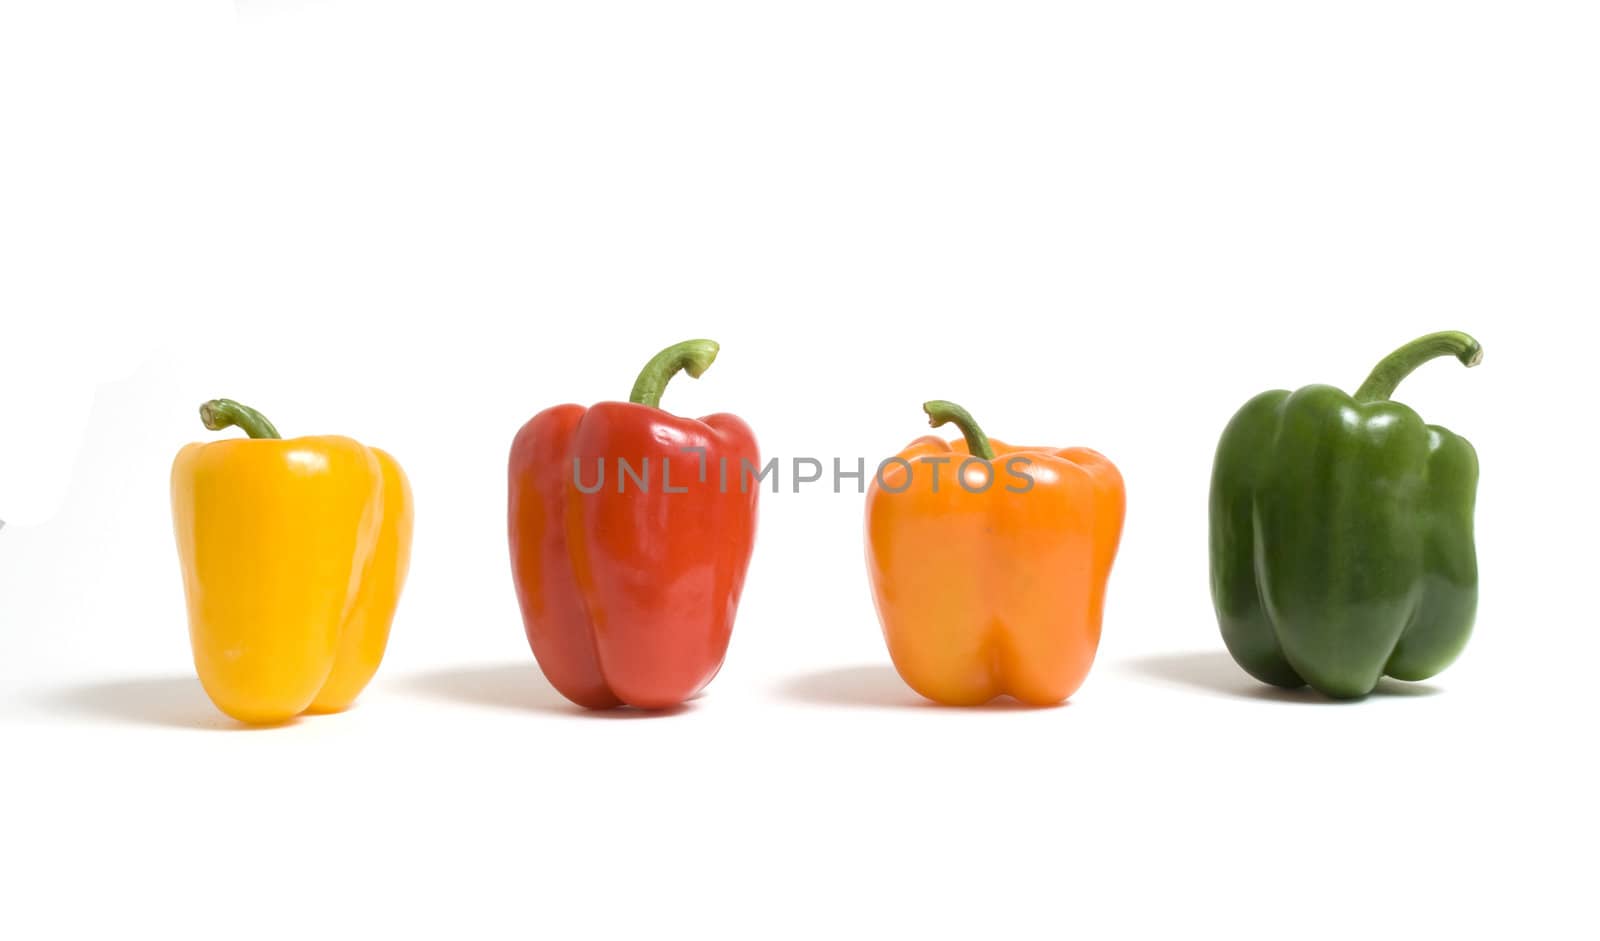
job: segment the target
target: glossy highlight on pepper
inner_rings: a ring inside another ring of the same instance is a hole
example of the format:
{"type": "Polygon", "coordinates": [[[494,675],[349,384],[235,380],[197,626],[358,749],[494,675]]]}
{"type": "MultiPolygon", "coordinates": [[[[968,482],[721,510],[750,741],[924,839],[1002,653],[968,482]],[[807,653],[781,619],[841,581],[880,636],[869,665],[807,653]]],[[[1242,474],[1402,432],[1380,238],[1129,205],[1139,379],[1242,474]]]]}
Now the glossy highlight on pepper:
{"type": "Polygon", "coordinates": [[[893,664],[906,683],[926,698],[945,705],[979,705],[1005,694],[1030,705],[1055,705],[1073,695],[1088,674],[1099,642],[1106,585],[1119,542],[1125,509],[1124,485],[1118,469],[1100,453],[1084,448],[1014,447],[989,438],[965,410],[944,400],[923,405],[934,428],[951,421],[961,429],[964,439],[951,443],[930,435],[913,441],[870,485],[866,501],[867,563],[875,602],[893,664]],[[1031,483],[1015,483],[1020,474],[1031,483]]]}
{"type": "Polygon", "coordinates": [[[1244,670],[1265,683],[1291,688],[1308,685],[1332,698],[1349,699],[1368,695],[1384,675],[1404,680],[1423,680],[1445,669],[1466,646],[1476,613],[1478,575],[1472,527],[1479,460],[1468,440],[1424,421],[1411,408],[1390,399],[1399,382],[1425,361],[1450,355],[1471,368],[1482,360],[1482,347],[1465,332],[1440,332],[1417,339],[1383,359],[1353,396],[1326,384],[1265,392],[1243,405],[1224,430],[1215,455],[1210,498],[1211,589],[1219,624],[1228,651],[1244,670]]]}
{"type": "Polygon", "coordinates": [[[201,405],[201,420],[210,431],[239,426],[249,437],[185,446],[174,459],[170,483],[174,528],[183,574],[194,663],[204,690],[222,712],[246,723],[272,724],[306,713],[338,712],[351,705],[379,668],[409,564],[413,512],[410,488],[402,469],[388,453],[339,435],[284,439],[259,411],[222,398],[201,405]]]}
{"type": "Polygon", "coordinates": [[[663,389],[679,370],[699,378],[720,350],[713,340],[689,340],[667,348],[650,360],[640,373],[627,402],[554,406],[535,415],[515,436],[509,456],[508,536],[513,573],[528,642],[543,673],[562,695],[584,708],[603,709],[625,705],[648,709],[670,708],[692,698],[716,676],[725,656],[754,543],[758,492],[738,472],[744,462],[759,467],[759,451],[751,428],[731,413],[688,420],[658,408],[663,389]],[[632,479],[619,470],[622,462],[641,476],[632,479]],[[731,477],[718,472],[726,465],[734,469],[731,477]],[[592,478],[596,468],[612,477],[592,478]]]}

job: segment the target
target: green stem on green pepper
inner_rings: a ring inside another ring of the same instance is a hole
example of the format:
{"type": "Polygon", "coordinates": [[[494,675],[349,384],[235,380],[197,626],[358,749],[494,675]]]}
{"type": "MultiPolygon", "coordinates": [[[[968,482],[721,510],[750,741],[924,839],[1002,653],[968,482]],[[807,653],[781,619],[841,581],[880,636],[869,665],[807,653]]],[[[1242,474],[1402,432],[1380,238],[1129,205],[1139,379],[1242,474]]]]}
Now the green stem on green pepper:
{"type": "Polygon", "coordinates": [[[1356,402],[1371,402],[1389,399],[1400,382],[1423,363],[1440,356],[1453,355],[1466,367],[1477,366],[1481,361],[1484,352],[1478,342],[1468,334],[1457,331],[1445,331],[1424,336],[1403,346],[1380,361],[1354,395],[1356,402]]]}

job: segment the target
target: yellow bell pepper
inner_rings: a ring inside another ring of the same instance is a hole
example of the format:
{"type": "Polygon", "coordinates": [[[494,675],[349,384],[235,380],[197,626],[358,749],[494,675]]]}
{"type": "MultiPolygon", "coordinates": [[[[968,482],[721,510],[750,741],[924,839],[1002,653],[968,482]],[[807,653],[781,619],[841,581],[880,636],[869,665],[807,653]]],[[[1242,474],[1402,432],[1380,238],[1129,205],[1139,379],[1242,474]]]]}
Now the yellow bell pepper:
{"type": "Polygon", "coordinates": [[[284,722],[300,714],[338,712],[350,706],[379,667],[409,563],[413,502],[405,474],[389,454],[340,435],[283,439],[261,413],[229,400],[212,400],[201,407],[202,422],[212,431],[238,425],[250,438],[184,446],[174,460],[171,481],[174,527],[183,571],[194,663],[204,690],[221,711],[248,724],[284,722]]]}

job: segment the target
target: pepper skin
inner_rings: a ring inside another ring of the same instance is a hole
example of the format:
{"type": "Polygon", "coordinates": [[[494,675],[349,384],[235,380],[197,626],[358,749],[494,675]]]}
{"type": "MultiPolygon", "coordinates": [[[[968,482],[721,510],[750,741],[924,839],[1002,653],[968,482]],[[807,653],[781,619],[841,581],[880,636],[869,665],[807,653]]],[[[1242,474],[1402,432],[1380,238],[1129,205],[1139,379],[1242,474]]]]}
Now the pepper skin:
{"type": "Polygon", "coordinates": [[[1479,462],[1467,440],[1430,424],[1390,397],[1398,383],[1422,362],[1450,354],[1469,367],[1480,363],[1482,347],[1466,333],[1446,332],[1422,337],[1383,359],[1353,397],[1326,384],[1262,393],[1242,407],[1224,431],[1216,453],[1210,497],[1211,590],[1224,642],[1239,666],[1264,683],[1290,688],[1308,685],[1332,698],[1360,698],[1370,693],[1384,674],[1404,680],[1423,680],[1447,668],[1466,645],[1475,613],[1478,580],[1473,537],[1473,513],[1479,462]]]}
{"type": "Polygon", "coordinates": [[[202,421],[211,431],[238,425],[250,438],[184,446],[173,463],[171,482],[174,527],[185,584],[194,663],[205,691],[222,712],[245,723],[273,725],[301,714],[339,712],[353,702],[379,667],[408,567],[412,528],[412,498],[406,477],[391,455],[342,436],[317,436],[283,440],[263,415],[229,400],[212,400],[201,407],[202,421]]]}
{"type": "Polygon", "coordinates": [[[902,679],[922,696],[944,705],[978,705],[1007,694],[1026,704],[1042,706],[1060,703],[1077,691],[1090,669],[1100,636],[1105,587],[1119,541],[1125,510],[1124,485],[1119,471],[1103,455],[1083,447],[1055,450],[1010,446],[988,439],[965,411],[947,401],[925,403],[933,427],[954,421],[966,439],[949,444],[932,435],[918,439],[882,468],[869,487],[866,503],[867,559],[875,603],[892,660],[902,679]]]}
{"type": "Polygon", "coordinates": [[[580,706],[598,710],[625,705],[646,709],[670,708],[695,696],[717,674],[725,655],[754,542],[758,486],[748,486],[742,462],[759,469],[758,447],[749,426],[733,415],[719,414],[696,420],[673,416],[656,407],[666,384],[680,369],[698,378],[715,358],[719,346],[710,340],[692,340],[667,348],[646,364],[628,402],[554,406],[537,414],[517,433],[510,451],[508,532],[513,573],[529,643],[543,673],[560,693],[580,706]]]}

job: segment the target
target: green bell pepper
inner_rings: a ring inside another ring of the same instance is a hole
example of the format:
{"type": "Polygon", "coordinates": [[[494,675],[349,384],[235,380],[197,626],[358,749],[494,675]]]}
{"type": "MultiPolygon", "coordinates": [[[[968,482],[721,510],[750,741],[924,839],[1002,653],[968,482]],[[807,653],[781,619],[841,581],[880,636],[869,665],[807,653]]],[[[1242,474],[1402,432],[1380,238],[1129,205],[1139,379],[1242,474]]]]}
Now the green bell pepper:
{"type": "Polygon", "coordinates": [[[1469,441],[1422,420],[1411,408],[1389,399],[1398,383],[1422,363],[1448,353],[1470,368],[1482,360],[1481,345],[1463,332],[1440,332],[1407,344],[1381,361],[1353,397],[1327,384],[1265,392],[1246,403],[1226,426],[1216,451],[1210,495],[1210,549],[1212,598],[1227,649],[1244,670],[1263,682],[1293,689],[1307,684],[1333,698],[1359,698],[1370,693],[1383,675],[1419,681],[1444,670],[1467,643],[1476,609],[1478,576],[1472,530],[1478,461],[1469,441]]]}

